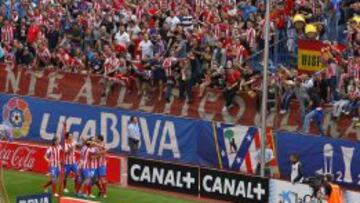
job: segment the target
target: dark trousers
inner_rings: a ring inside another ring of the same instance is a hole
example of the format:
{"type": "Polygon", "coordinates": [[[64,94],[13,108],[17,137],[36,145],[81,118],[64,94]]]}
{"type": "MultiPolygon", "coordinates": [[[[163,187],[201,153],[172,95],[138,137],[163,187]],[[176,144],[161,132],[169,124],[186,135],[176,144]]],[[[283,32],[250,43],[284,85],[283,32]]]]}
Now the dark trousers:
{"type": "Polygon", "coordinates": [[[191,81],[186,81],[180,80],[179,83],[179,90],[180,98],[184,99],[186,94],[188,100],[191,101],[192,99],[192,86],[190,82],[191,81]]]}
{"type": "Polygon", "coordinates": [[[225,106],[228,107],[232,104],[235,96],[236,96],[236,92],[235,88],[233,88],[231,89],[225,90],[224,94],[225,102],[225,106]]]}
{"type": "Polygon", "coordinates": [[[130,149],[131,156],[132,155],[136,155],[138,151],[139,145],[139,140],[134,139],[132,138],[128,138],[128,142],[130,149]]]}
{"type": "MultiPolygon", "coordinates": [[[[272,176],[271,171],[271,169],[269,165],[267,163],[265,166],[265,177],[270,177],[272,176]]],[[[258,163],[255,170],[255,174],[257,175],[261,175],[261,165],[262,164],[258,163]]]]}

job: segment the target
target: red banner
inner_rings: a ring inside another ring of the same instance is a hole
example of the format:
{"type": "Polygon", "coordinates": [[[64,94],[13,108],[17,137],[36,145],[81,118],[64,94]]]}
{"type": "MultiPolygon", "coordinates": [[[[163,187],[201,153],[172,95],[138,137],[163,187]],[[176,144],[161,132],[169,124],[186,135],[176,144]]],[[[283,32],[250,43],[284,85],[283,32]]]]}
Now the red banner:
{"type": "MultiPolygon", "coordinates": [[[[191,105],[180,99],[173,99],[168,103],[163,99],[159,101],[159,91],[154,91],[150,99],[143,96],[139,96],[136,90],[130,91],[124,87],[116,85],[107,97],[101,97],[104,88],[104,80],[101,76],[95,75],[85,75],[61,72],[48,70],[36,72],[28,70],[20,69],[0,68],[0,92],[4,92],[12,94],[24,95],[50,99],[74,102],[78,102],[91,105],[101,105],[125,109],[145,111],[155,113],[168,114],[185,117],[199,118],[209,120],[220,121],[245,125],[256,125],[260,123],[260,115],[256,107],[256,99],[245,94],[237,95],[235,99],[237,105],[229,111],[222,111],[224,104],[224,100],[221,91],[209,89],[202,98],[195,97],[198,93],[198,89],[194,88],[194,99],[191,105]]],[[[341,137],[355,140],[360,139],[360,132],[354,127],[350,117],[345,117],[337,122],[331,120],[331,107],[325,109],[325,114],[324,127],[331,137],[341,137]]],[[[295,101],[291,106],[289,114],[282,116],[275,111],[268,114],[268,126],[276,129],[280,129],[292,131],[300,129],[300,122],[299,112],[295,101]]],[[[311,132],[315,134],[319,134],[315,126],[312,126],[311,132]]],[[[174,89],[173,93],[175,97],[178,95],[178,90],[174,89]]]]}
{"type": "MultiPolygon", "coordinates": [[[[45,146],[30,144],[27,143],[11,142],[12,143],[0,141],[0,159],[4,167],[15,170],[19,170],[30,171],[44,174],[48,173],[48,164],[45,160],[44,157],[47,147],[45,146]]],[[[110,183],[119,184],[121,179],[121,164],[123,164],[123,158],[115,156],[107,156],[107,179],[110,183]]],[[[79,157],[79,152],[76,153],[77,157],[79,157]]]]}

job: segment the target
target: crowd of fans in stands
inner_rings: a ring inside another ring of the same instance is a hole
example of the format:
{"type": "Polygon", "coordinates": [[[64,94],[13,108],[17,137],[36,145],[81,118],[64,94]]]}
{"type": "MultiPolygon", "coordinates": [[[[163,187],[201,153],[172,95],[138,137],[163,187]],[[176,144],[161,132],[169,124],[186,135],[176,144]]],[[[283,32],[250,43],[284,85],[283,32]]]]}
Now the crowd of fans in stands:
{"type": "MultiPolygon", "coordinates": [[[[141,90],[140,93],[146,95],[151,94],[151,87],[155,86],[163,93],[159,99],[170,101],[173,86],[179,86],[180,98],[192,103],[193,98],[192,88],[198,86],[200,90],[197,97],[202,97],[208,88],[218,88],[224,90],[225,112],[234,106],[233,99],[241,91],[260,100],[261,83],[260,71],[254,70],[247,61],[248,57],[264,48],[265,17],[265,0],[0,0],[0,20],[1,36],[0,57],[1,63],[40,70],[47,68],[86,74],[100,74],[108,79],[104,93],[105,97],[111,90],[113,85],[123,85],[141,90]]],[[[281,45],[282,49],[290,53],[296,53],[297,39],[315,39],[324,41],[325,45],[321,51],[321,61],[324,65],[324,71],[313,75],[299,74],[295,67],[277,67],[277,71],[271,73],[269,84],[269,98],[274,97],[276,87],[281,93],[281,114],[286,113],[292,100],[298,99],[304,130],[308,131],[310,119],[315,119],[321,132],[322,108],[323,103],[333,103],[333,119],[337,119],[343,114],[352,115],[355,120],[359,118],[360,76],[360,16],[360,3],[356,0],[271,0],[271,16],[270,39],[272,44],[277,39],[286,39],[286,45],[281,45]],[[346,46],[345,50],[338,49],[340,42],[346,46]]]]}

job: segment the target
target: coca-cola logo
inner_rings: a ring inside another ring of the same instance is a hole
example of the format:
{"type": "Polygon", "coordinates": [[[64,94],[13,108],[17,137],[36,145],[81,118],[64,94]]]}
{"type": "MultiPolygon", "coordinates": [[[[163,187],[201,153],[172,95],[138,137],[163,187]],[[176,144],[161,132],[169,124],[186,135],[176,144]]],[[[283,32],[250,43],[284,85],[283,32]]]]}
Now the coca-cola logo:
{"type": "Polygon", "coordinates": [[[5,167],[16,169],[30,170],[34,167],[36,159],[35,157],[36,149],[26,146],[17,146],[4,144],[0,144],[0,159],[5,167]]]}

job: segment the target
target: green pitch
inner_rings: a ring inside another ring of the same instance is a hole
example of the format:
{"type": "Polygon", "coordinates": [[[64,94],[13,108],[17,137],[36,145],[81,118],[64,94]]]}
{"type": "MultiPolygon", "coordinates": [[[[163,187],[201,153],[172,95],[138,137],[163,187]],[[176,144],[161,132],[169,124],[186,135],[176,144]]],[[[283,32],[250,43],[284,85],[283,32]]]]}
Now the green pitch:
{"type": "MultiPolygon", "coordinates": [[[[48,177],[40,175],[29,173],[24,172],[8,171],[6,169],[4,173],[5,185],[11,203],[16,203],[16,197],[20,195],[28,195],[35,194],[43,192],[42,186],[48,179],[48,177]]],[[[188,201],[177,199],[168,195],[163,195],[158,193],[154,193],[146,192],[141,191],[109,186],[108,189],[108,197],[105,199],[94,199],[94,201],[98,201],[104,203],[170,203],[186,203],[191,201],[188,201]]],[[[69,191],[73,188],[72,184],[69,185],[69,191]]],[[[93,188],[93,193],[97,192],[97,189],[93,188]]],[[[72,196],[74,195],[71,191],[68,195],[72,196]]]]}

